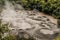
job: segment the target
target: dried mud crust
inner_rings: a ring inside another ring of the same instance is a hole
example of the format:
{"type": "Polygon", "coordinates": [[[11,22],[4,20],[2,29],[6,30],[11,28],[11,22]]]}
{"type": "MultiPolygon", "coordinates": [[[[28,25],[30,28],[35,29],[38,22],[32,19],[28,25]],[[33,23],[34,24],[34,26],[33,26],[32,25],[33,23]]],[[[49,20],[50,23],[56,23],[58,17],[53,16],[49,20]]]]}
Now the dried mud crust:
{"type": "Polygon", "coordinates": [[[27,16],[25,20],[25,21],[31,25],[32,27],[31,28],[27,28],[25,29],[26,31],[29,35],[34,35],[32,36],[36,38],[36,40],[38,39],[39,40],[51,40],[57,36],[59,32],[57,31],[59,30],[57,26],[57,19],[54,18],[43,13],[37,12],[35,12],[35,13],[31,11],[27,11],[27,16]]]}
{"type": "MultiPolygon", "coordinates": [[[[9,10],[8,8],[6,11],[4,11],[2,16],[3,19],[2,20],[3,20],[3,23],[5,21],[5,22],[9,22],[9,24],[12,24],[12,26],[9,27],[9,29],[12,31],[12,34],[14,32],[15,34],[19,34],[19,31],[22,31],[20,29],[24,30],[24,32],[23,33],[25,33],[25,32],[31,36],[35,37],[42,40],[46,39],[47,40],[54,38],[55,35],[56,33],[59,33],[59,30],[57,26],[57,19],[54,19],[53,17],[49,16],[39,12],[33,12],[33,11],[25,11],[25,10],[22,11],[22,10],[21,11],[19,10],[18,11],[12,10],[12,13],[8,13],[11,12],[11,10],[9,12],[5,13],[7,10],[9,10]],[[6,15],[6,14],[8,14],[6,15]],[[5,15],[3,16],[3,15],[5,15]],[[10,19],[10,18],[12,18],[10,19]],[[6,20],[6,19],[8,19],[6,20]],[[5,14],[4,13],[5,13],[5,14]],[[7,17],[6,17],[7,16],[7,17]],[[19,31],[18,30],[19,30],[19,31]],[[48,37],[48,38],[47,37],[48,37]]],[[[24,35],[24,34],[23,35],[24,35]]]]}

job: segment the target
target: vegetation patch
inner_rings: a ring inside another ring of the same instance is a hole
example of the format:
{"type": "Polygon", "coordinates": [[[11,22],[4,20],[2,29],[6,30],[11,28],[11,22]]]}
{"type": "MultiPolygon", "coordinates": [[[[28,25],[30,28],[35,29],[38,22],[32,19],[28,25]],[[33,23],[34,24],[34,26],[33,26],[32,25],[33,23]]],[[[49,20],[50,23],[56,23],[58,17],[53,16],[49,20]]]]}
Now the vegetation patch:
{"type": "Polygon", "coordinates": [[[36,9],[40,11],[45,13],[46,14],[53,16],[56,18],[60,18],[60,0],[15,0],[15,2],[22,5],[25,9],[30,10],[36,9]]]}

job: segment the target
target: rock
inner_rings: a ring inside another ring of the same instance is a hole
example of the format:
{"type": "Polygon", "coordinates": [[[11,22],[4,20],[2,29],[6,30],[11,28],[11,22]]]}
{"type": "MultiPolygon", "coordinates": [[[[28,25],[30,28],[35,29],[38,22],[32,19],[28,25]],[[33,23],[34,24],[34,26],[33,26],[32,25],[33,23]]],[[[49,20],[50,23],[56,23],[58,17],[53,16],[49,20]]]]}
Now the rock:
{"type": "MultiPolygon", "coordinates": [[[[10,27],[11,31],[16,31],[15,33],[17,33],[17,34],[21,39],[22,37],[29,39],[27,38],[32,37],[36,39],[37,40],[51,40],[56,37],[59,32],[59,28],[57,26],[57,22],[56,24],[54,23],[48,18],[51,18],[45,15],[45,16],[42,15],[38,15],[38,12],[28,11],[28,12],[23,9],[21,6],[22,5],[19,6],[18,4],[18,9],[21,8],[19,11],[19,12],[15,10],[14,6],[10,3],[8,1],[4,3],[7,5],[5,7],[6,9],[2,11],[1,16],[3,17],[1,17],[3,21],[4,23],[4,21],[10,23],[8,24],[12,24],[13,28],[11,29],[10,27]],[[23,10],[22,12],[22,8],[23,10]],[[11,8],[11,6],[12,6],[12,7],[11,8]],[[12,29],[13,29],[14,30],[12,30],[12,29]],[[29,30],[26,30],[27,29],[29,30]],[[55,35],[56,35],[56,36],[55,37],[55,35]],[[25,36],[26,36],[27,37],[25,37],[25,36]]],[[[36,11],[36,10],[35,9],[35,11],[36,11]]],[[[53,19],[52,18],[52,20],[53,20],[53,19]]],[[[54,22],[55,22],[55,21],[54,20],[54,22]]],[[[12,32],[12,33],[13,33],[14,32],[12,32]]]]}
{"type": "Polygon", "coordinates": [[[48,34],[53,35],[55,33],[53,31],[45,29],[41,29],[40,32],[43,34],[48,34]]]}

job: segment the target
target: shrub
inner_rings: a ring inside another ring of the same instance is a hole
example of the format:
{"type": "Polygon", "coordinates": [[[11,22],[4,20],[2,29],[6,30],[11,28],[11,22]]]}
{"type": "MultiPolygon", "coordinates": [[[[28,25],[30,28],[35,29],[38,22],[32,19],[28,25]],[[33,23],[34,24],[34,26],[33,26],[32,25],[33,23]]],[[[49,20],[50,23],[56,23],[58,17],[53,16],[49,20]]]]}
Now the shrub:
{"type": "Polygon", "coordinates": [[[50,15],[56,17],[54,18],[59,18],[60,16],[60,0],[17,0],[16,1],[17,4],[18,2],[19,1],[22,6],[26,9],[31,10],[36,9],[40,11],[50,15]]]}
{"type": "Polygon", "coordinates": [[[4,34],[4,33],[8,32],[8,24],[2,24],[2,20],[0,18],[0,40],[1,40],[4,34]]]}
{"type": "Polygon", "coordinates": [[[54,39],[55,40],[60,40],[60,34],[54,39]]]}

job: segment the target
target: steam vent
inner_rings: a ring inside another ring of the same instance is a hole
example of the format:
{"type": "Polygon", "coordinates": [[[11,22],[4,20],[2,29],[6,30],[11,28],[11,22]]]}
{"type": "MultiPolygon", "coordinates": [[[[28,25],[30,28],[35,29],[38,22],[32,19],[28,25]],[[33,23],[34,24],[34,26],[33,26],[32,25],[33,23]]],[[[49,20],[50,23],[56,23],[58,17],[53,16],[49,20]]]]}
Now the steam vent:
{"type": "Polygon", "coordinates": [[[23,37],[27,38],[32,37],[36,39],[34,40],[51,40],[55,38],[58,34],[59,33],[59,29],[57,25],[57,19],[54,18],[43,13],[36,11],[38,10],[28,11],[24,10],[24,9],[20,4],[18,7],[18,4],[14,5],[8,1],[5,1],[5,5],[3,11],[1,13],[1,18],[3,23],[9,23],[9,29],[12,34],[19,35],[21,37],[25,36],[23,37]],[[17,7],[17,8],[16,9],[16,7],[17,7]],[[19,8],[21,9],[18,9],[19,8]]]}

